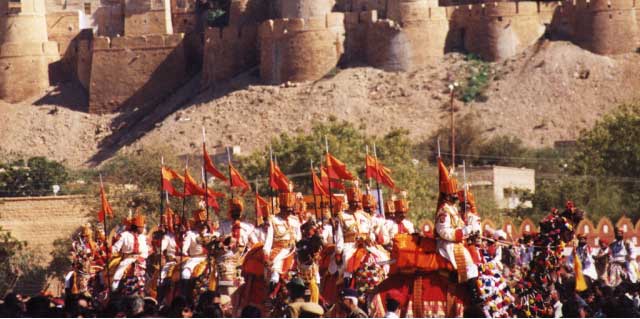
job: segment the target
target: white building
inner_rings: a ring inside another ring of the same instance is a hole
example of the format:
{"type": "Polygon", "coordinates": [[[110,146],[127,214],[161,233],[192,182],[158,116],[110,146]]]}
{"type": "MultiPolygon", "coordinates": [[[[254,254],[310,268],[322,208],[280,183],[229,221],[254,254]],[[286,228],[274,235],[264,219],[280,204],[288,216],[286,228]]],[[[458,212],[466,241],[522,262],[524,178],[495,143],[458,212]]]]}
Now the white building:
{"type": "Polygon", "coordinates": [[[499,166],[481,166],[467,168],[467,178],[473,188],[488,187],[492,189],[497,206],[502,209],[512,209],[521,204],[527,207],[531,207],[531,201],[524,202],[520,199],[517,190],[527,190],[533,193],[535,192],[535,170],[531,169],[499,166]]]}

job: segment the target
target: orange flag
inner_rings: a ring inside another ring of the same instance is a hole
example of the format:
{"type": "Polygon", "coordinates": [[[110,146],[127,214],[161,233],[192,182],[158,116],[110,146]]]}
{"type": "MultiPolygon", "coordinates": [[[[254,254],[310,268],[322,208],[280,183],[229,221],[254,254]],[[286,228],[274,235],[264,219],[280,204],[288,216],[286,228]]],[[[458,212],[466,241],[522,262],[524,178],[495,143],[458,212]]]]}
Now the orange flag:
{"type": "Polygon", "coordinates": [[[215,166],[208,153],[207,152],[205,144],[203,142],[203,148],[204,166],[205,170],[211,174],[215,177],[223,181],[227,181],[228,180],[226,176],[219,171],[215,166]]]}
{"type": "Polygon", "coordinates": [[[256,195],[255,202],[256,220],[256,224],[257,226],[261,225],[264,221],[264,217],[268,215],[268,209],[269,205],[268,201],[260,196],[256,192],[255,197],[256,195]]]}
{"type": "Polygon", "coordinates": [[[183,197],[185,195],[175,189],[172,184],[171,181],[175,179],[178,179],[184,182],[184,177],[179,174],[170,168],[162,166],[161,170],[162,178],[162,190],[166,191],[169,195],[177,197],[183,197]]]}
{"type": "Polygon", "coordinates": [[[243,193],[247,191],[247,190],[251,190],[251,187],[236,169],[232,164],[229,164],[230,172],[230,183],[231,187],[237,187],[243,190],[243,193]]]}
{"type": "Polygon", "coordinates": [[[210,188],[208,188],[207,191],[207,203],[208,207],[213,207],[214,211],[218,212],[220,211],[220,207],[217,201],[217,198],[224,198],[225,194],[224,193],[216,192],[210,188]]]}
{"type": "Polygon", "coordinates": [[[331,182],[330,180],[327,168],[321,166],[321,179],[322,185],[328,192],[329,188],[334,189],[340,189],[344,190],[345,188],[343,184],[338,181],[332,180],[331,182]]]}
{"type": "Polygon", "coordinates": [[[204,196],[205,194],[205,190],[200,186],[197,183],[189,173],[187,169],[185,169],[184,182],[185,183],[184,187],[185,191],[184,195],[187,196],[204,196]]]}
{"type": "Polygon", "coordinates": [[[333,179],[341,179],[354,180],[353,176],[347,169],[345,164],[333,156],[329,152],[326,155],[326,161],[328,176],[333,179]]]}
{"type": "Polygon", "coordinates": [[[98,218],[99,222],[104,222],[105,218],[105,216],[113,218],[113,210],[106,197],[106,193],[105,192],[104,187],[101,183],[100,189],[101,205],[101,209],[98,213],[98,218]]]}
{"type": "Polygon", "coordinates": [[[366,169],[365,173],[367,178],[374,179],[378,182],[383,184],[395,190],[395,184],[394,180],[390,177],[391,170],[381,164],[379,160],[370,155],[366,155],[365,163],[366,169]]]}
{"type": "Polygon", "coordinates": [[[289,192],[289,186],[290,182],[289,180],[279,167],[273,160],[270,160],[270,167],[269,174],[270,172],[269,184],[271,188],[282,192],[289,192]]]}
{"type": "Polygon", "coordinates": [[[314,169],[311,169],[311,173],[313,185],[313,194],[315,195],[328,196],[328,192],[324,186],[323,185],[321,181],[317,176],[313,170],[314,169]]]}

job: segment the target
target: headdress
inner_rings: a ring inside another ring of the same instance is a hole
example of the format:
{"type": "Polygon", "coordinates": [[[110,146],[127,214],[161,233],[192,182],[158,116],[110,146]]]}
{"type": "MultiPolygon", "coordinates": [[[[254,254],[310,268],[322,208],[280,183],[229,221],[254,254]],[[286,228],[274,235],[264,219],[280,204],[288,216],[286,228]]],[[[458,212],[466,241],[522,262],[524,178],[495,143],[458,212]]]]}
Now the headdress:
{"type": "Polygon", "coordinates": [[[400,213],[407,213],[409,209],[409,203],[407,199],[407,193],[406,191],[402,191],[400,195],[401,195],[399,199],[394,200],[394,204],[395,212],[400,213]]]}

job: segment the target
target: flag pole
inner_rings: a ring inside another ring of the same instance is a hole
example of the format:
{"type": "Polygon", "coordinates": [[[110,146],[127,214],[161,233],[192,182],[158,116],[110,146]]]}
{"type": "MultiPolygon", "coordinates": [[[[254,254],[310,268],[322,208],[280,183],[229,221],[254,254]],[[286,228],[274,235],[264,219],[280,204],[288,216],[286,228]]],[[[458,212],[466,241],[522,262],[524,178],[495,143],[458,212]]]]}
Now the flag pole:
{"type": "Polygon", "coordinates": [[[229,179],[229,191],[231,195],[231,199],[235,198],[232,190],[232,180],[231,161],[231,157],[229,149],[229,147],[226,147],[227,159],[228,163],[229,179]]]}
{"type": "Polygon", "coordinates": [[[467,210],[467,190],[466,171],[466,165],[464,160],[462,161],[463,169],[463,198],[464,202],[463,209],[463,214],[465,214],[466,216],[467,210]]]}
{"type": "Polygon", "coordinates": [[[455,128],[454,123],[455,125],[454,114],[454,94],[455,90],[454,90],[458,83],[454,83],[449,85],[450,93],[450,113],[451,135],[451,157],[452,161],[451,164],[453,169],[455,169],[455,128]]]}
{"type": "Polygon", "coordinates": [[[440,158],[441,158],[441,151],[440,142],[440,138],[438,135],[437,142],[437,157],[440,158]]]}
{"type": "MultiPolygon", "coordinates": [[[[271,181],[269,181],[270,191],[271,189],[270,195],[270,199],[272,211],[272,214],[276,215],[275,214],[275,204],[276,192],[272,186],[271,185],[271,181]]],[[[273,146],[269,145],[269,157],[270,155],[269,164],[269,178],[271,178],[271,174],[272,174],[271,170],[273,159],[273,154],[272,147],[273,146]]]]}
{"type": "Polygon", "coordinates": [[[164,159],[162,155],[161,157],[161,171],[160,178],[161,176],[160,182],[161,180],[160,187],[160,226],[163,226],[163,214],[164,204],[163,206],[164,196],[163,181],[162,170],[164,167],[164,159]]]}
{"type": "MultiPolygon", "coordinates": [[[[186,231],[187,223],[185,219],[186,199],[186,190],[188,162],[188,155],[185,162],[185,172],[184,177],[185,179],[183,187],[182,210],[180,227],[181,233],[179,237],[179,238],[183,236],[186,231]]],[[[183,257],[184,253],[182,245],[179,247],[180,253],[180,274],[182,274],[184,266],[182,260],[183,262],[183,257]]],[[[174,296],[175,298],[175,293],[174,296]]]]}
{"type": "MultiPolygon", "coordinates": [[[[312,177],[311,175],[312,181],[312,190],[314,202],[314,210],[316,218],[318,217],[318,204],[316,195],[315,191],[314,174],[313,161],[314,160],[310,159],[310,166],[312,177]]],[[[324,222],[324,219],[322,215],[321,218],[322,222],[324,222]]]]}
{"type": "MultiPolygon", "coordinates": [[[[161,173],[160,196],[160,226],[162,230],[163,234],[167,232],[166,231],[163,226],[164,224],[164,208],[163,201],[165,196],[164,195],[162,170],[164,169],[164,158],[165,157],[161,156],[161,173]]],[[[159,273],[158,280],[158,286],[159,288],[162,282],[160,274],[162,270],[162,243],[164,238],[160,240],[160,245],[158,253],[158,269],[159,273]]]]}
{"type": "Polygon", "coordinates": [[[203,149],[203,158],[202,171],[204,182],[204,188],[205,192],[204,197],[206,211],[206,215],[207,223],[208,225],[210,218],[209,212],[208,195],[208,181],[207,172],[205,168],[205,157],[204,150],[206,150],[206,135],[205,128],[203,125],[202,129],[203,149]]]}
{"type": "MultiPolygon", "coordinates": [[[[376,181],[376,186],[378,201],[378,211],[382,213],[383,217],[385,214],[384,209],[382,205],[382,199],[381,195],[379,182],[377,178],[376,181]]],[[[374,142],[373,147],[374,157],[376,164],[376,174],[379,174],[379,165],[378,161],[376,144],[374,142]]]]}
{"type": "MultiPolygon", "coordinates": [[[[111,287],[111,281],[109,271],[109,257],[111,252],[110,251],[108,240],[107,225],[107,212],[103,210],[103,227],[105,235],[105,246],[107,250],[106,255],[106,264],[105,262],[106,268],[107,290],[107,297],[110,293],[111,287]]],[[[101,189],[104,194],[104,187],[103,183],[102,174],[99,174],[100,184],[101,189]]]]}
{"type": "MultiPolygon", "coordinates": [[[[329,206],[331,214],[333,214],[333,204],[332,197],[331,178],[329,172],[329,164],[327,161],[327,178],[328,182],[329,200],[329,206]]],[[[327,156],[329,153],[329,148],[327,136],[326,135],[324,136],[325,142],[325,150],[327,156]]]]}

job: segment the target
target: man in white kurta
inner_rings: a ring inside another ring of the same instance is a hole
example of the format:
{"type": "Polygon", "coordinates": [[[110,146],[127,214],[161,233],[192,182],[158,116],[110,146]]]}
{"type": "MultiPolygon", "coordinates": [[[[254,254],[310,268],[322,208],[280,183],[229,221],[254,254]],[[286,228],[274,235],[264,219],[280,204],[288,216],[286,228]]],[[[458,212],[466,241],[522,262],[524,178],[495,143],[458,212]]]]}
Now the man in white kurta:
{"type": "Polygon", "coordinates": [[[122,259],[117,268],[112,279],[111,288],[114,292],[117,289],[123,277],[125,272],[130,265],[137,262],[144,264],[149,252],[149,248],[147,244],[146,237],[143,233],[144,231],[144,216],[136,216],[130,226],[129,230],[122,232],[119,239],[112,247],[112,255],[121,255],[122,259]]]}
{"type": "Polygon", "coordinates": [[[573,269],[575,255],[579,256],[582,267],[583,274],[587,277],[594,281],[598,279],[597,271],[595,265],[594,255],[590,246],[588,245],[586,236],[583,233],[578,236],[578,245],[575,249],[575,254],[571,253],[567,258],[566,264],[569,269],[573,269]]]}

